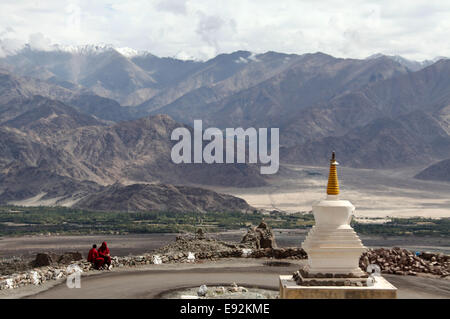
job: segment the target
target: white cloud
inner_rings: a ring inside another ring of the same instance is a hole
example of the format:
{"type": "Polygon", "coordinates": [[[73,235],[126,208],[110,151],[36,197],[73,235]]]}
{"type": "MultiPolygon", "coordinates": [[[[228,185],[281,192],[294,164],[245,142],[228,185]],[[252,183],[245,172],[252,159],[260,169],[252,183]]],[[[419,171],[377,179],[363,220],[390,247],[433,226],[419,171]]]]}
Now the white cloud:
{"type": "Polygon", "coordinates": [[[109,43],[118,47],[128,47],[139,50],[146,50],[160,56],[180,56],[204,59],[223,52],[230,52],[241,49],[255,52],[278,51],[289,53],[300,53],[322,51],[336,56],[362,58],[377,52],[389,54],[399,54],[411,59],[429,59],[438,55],[450,57],[450,43],[446,40],[450,31],[450,3],[436,0],[382,0],[378,1],[362,0],[349,1],[343,0],[304,1],[292,0],[275,1],[271,0],[248,1],[244,0],[213,1],[207,0],[136,0],[128,2],[113,0],[90,1],[86,0],[61,0],[35,1],[18,0],[0,3],[0,55],[18,44],[33,41],[35,46],[48,47],[51,42],[66,45],[109,43]],[[10,27],[12,31],[6,32],[10,27]]]}
{"type": "Polygon", "coordinates": [[[23,46],[23,44],[20,40],[16,39],[16,35],[14,29],[8,26],[4,28],[4,29],[0,28],[0,57],[3,57],[7,55],[12,54],[23,46]]]}
{"type": "Polygon", "coordinates": [[[41,33],[34,33],[29,36],[29,38],[28,45],[29,43],[31,49],[35,50],[44,51],[48,51],[52,49],[51,40],[47,37],[46,37],[41,33]]]}

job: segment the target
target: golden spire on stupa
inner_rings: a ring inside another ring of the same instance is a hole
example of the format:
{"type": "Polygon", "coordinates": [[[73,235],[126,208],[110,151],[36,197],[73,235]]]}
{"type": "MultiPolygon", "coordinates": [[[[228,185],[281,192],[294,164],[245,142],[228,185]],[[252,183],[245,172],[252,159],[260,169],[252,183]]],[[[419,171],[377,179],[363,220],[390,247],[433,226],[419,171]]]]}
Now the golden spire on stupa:
{"type": "Polygon", "coordinates": [[[339,186],[337,172],[336,166],[340,164],[335,160],[335,153],[334,150],[332,153],[332,157],[330,161],[330,168],[328,181],[327,190],[327,194],[330,195],[338,195],[339,193],[339,186]]]}

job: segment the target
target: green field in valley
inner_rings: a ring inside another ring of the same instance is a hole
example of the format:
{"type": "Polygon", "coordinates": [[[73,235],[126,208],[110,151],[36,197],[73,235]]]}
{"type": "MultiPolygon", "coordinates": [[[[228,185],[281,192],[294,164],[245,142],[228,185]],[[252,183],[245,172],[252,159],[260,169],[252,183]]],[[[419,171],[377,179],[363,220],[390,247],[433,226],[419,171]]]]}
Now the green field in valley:
{"type": "MultiPolygon", "coordinates": [[[[311,213],[284,214],[278,212],[267,214],[256,212],[246,214],[238,212],[234,213],[212,212],[208,213],[178,212],[103,212],[61,207],[31,207],[1,206],[0,211],[0,236],[16,236],[36,234],[107,234],[153,233],[193,231],[200,226],[210,232],[214,232],[240,228],[258,224],[263,218],[273,228],[292,229],[296,228],[305,229],[314,225],[314,219],[311,213]]],[[[408,235],[442,237],[450,237],[450,218],[436,219],[414,218],[394,218],[383,224],[358,223],[353,221],[352,225],[358,233],[386,236],[408,235]]]]}

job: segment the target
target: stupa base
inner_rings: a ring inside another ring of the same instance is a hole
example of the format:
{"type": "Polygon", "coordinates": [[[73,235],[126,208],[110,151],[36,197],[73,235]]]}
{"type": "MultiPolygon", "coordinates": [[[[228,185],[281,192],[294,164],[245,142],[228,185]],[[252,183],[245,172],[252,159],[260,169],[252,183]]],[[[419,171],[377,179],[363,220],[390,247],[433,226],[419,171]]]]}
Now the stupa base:
{"type": "Polygon", "coordinates": [[[362,278],[321,278],[324,285],[317,285],[317,282],[308,282],[309,286],[299,285],[291,275],[282,275],[279,277],[280,289],[280,298],[283,299],[397,299],[397,288],[390,284],[387,280],[380,276],[375,276],[375,282],[369,286],[335,286],[331,285],[330,281],[334,281],[337,284],[343,280],[348,280],[353,282],[356,280],[362,280],[362,278]]]}
{"type": "Polygon", "coordinates": [[[338,278],[342,278],[346,277],[351,278],[367,278],[369,275],[358,267],[348,267],[350,266],[344,267],[316,267],[312,269],[308,264],[299,270],[299,274],[304,278],[327,278],[331,277],[338,278]]]}

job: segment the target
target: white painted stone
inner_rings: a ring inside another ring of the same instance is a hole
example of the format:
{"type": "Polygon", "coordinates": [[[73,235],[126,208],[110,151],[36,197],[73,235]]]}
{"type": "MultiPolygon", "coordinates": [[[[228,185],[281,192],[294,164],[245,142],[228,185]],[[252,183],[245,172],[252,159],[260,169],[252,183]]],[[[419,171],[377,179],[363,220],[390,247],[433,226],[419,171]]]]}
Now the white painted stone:
{"type": "Polygon", "coordinates": [[[6,288],[9,289],[13,289],[14,287],[14,282],[12,278],[8,278],[5,280],[6,286],[6,288]]]}
{"type": "Polygon", "coordinates": [[[158,264],[156,265],[162,264],[162,260],[160,256],[158,255],[153,255],[152,260],[153,264],[158,264]]]}
{"type": "Polygon", "coordinates": [[[195,260],[195,254],[191,252],[188,252],[187,260],[191,262],[194,262],[195,260]]]}
{"type": "Polygon", "coordinates": [[[206,296],[206,295],[208,291],[208,289],[206,285],[201,285],[197,293],[198,296],[202,297],[206,296]]]}
{"type": "Polygon", "coordinates": [[[242,256],[245,257],[249,257],[252,253],[252,249],[248,248],[243,248],[242,251],[242,256]]]}
{"type": "Polygon", "coordinates": [[[40,278],[39,274],[35,271],[33,271],[32,270],[31,275],[32,284],[37,285],[41,284],[40,283],[40,278]]]}

